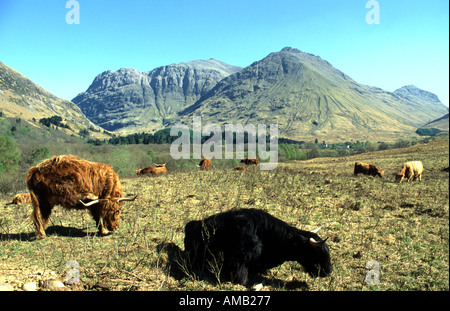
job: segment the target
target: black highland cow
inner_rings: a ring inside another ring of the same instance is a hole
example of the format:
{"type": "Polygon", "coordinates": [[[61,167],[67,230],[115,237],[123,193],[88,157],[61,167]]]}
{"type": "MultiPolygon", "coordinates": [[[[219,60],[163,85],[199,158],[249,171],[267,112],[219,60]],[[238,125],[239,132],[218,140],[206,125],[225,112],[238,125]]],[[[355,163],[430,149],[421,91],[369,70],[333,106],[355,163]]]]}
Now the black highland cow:
{"type": "Polygon", "coordinates": [[[217,268],[221,281],[230,281],[244,285],[248,285],[256,275],[281,264],[286,261],[298,261],[312,277],[323,277],[329,275],[332,271],[328,246],[316,233],[300,230],[261,210],[253,209],[239,209],[216,214],[201,221],[192,221],[186,224],[184,244],[186,256],[194,272],[198,273],[200,277],[217,268]]]}

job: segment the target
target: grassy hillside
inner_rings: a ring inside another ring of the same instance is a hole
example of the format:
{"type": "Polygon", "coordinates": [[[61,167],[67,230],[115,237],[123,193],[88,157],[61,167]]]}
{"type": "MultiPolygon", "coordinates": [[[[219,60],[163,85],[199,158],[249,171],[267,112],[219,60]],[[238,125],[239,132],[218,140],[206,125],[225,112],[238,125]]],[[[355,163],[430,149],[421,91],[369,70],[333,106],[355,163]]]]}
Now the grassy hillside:
{"type": "MultiPolygon", "coordinates": [[[[449,137],[403,149],[387,150],[340,158],[324,158],[280,164],[275,171],[237,172],[225,167],[218,168],[218,162],[210,172],[200,172],[194,169],[173,170],[166,176],[158,178],[138,177],[121,178],[125,194],[138,194],[136,201],[124,204],[121,219],[121,226],[114,234],[104,237],[95,236],[95,223],[85,211],[65,211],[58,207],[54,209],[47,231],[48,238],[33,242],[34,228],[30,219],[31,204],[5,206],[0,216],[0,282],[18,289],[26,282],[37,282],[55,278],[64,281],[69,269],[65,263],[75,259],[80,267],[80,284],[66,285],[64,290],[246,290],[242,286],[201,281],[190,275],[178,275],[168,268],[171,258],[169,250],[183,248],[184,226],[188,221],[201,218],[233,208],[254,208],[263,209],[300,229],[309,230],[324,225],[318,235],[328,238],[334,272],[327,278],[313,279],[303,272],[299,263],[288,262],[267,272],[264,276],[267,285],[262,289],[271,291],[336,290],[348,291],[395,290],[401,291],[422,290],[449,291],[449,175],[441,169],[449,166],[449,137]],[[425,168],[422,182],[395,184],[393,176],[406,160],[422,160],[425,168]],[[355,160],[376,163],[387,173],[384,179],[352,175],[355,160]],[[364,281],[369,270],[364,267],[369,260],[377,260],[380,268],[380,284],[370,285],[364,281]]],[[[1,196],[1,206],[10,201],[11,196],[1,196]]]]}
{"type": "Polygon", "coordinates": [[[447,112],[447,114],[423,126],[422,128],[429,129],[437,129],[442,132],[449,132],[449,115],[447,112]]]}
{"type": "Polygon", "coordinates": [[[73,135],[78,136],[84,132],[88,135],[100,138],[104,138],[108,136],[103,134],[103,130],[99,127],[88,120],[78,107],[72,102],[58,98],[45,90],[15,70],[0,62],[0,117],[7,118],[19,118],[31,127],[38,127],[38,121],[42,118],[49,118],[53,116],[59,116],[64,122],[65,127],[60,129],[68,135],[73,135]]]}

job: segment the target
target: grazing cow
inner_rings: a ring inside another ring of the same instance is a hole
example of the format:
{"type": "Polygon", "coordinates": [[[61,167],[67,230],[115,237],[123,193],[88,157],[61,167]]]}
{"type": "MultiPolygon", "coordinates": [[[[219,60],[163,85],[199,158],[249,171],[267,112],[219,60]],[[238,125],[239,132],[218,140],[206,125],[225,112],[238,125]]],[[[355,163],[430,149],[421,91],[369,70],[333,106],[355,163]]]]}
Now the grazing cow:
{"type": "Polygon", "coordinates": [[[36,238],[45,238],[45,227],[54,206],[59,205],[68,209],[88,209],[96,222],[100,234],[106,234],[105,225],[107,230],[113,231],[119,227],[120,205],[121,201],[131,201],[137,198],[123,198],[120,180],[111,165],[86,161],[74,156],[63,155],[50,158],[31,168],[28,172],[25,180],[30,192],[34,209],[32,216],[36,231],[36,238]]]}
{"type": "Polygon", "coordinates": [[[167,168],[164,166],[167,164],[163,163],[165,164],[155,164],[155,167],[147,167],[143,169],[137,170],[136,171],[137,175],[140,176],[146,175],[159,176],[167,174],[167,168]]]}
{"type": "Polygon", "coordinates": [[[381,179],[384,175],[384,172],[375,165],[373,164],[358,162],[356,162],[354,166],[354,174],[355,176],[360,173],[364,174],[365,175],[369,175],[374,177],[379,176],[381,179]]]}
{"type": "Polygon", "coordinates": [[[194,272],[198,272],[200,276],[209,271],[216,271],[215,276],[223,280],[229,280],[235,283],[246,285],[259,273],[263,273],[267,270],[281,264],[286,261],[298,261],[312,277],[324,277],[332,272],[332,268],[328,246],[316,233],[300,230],[261,210],[253,209],[238,209],[216,214],[201,221],[191,221],[186,224],[184,244],[186,257],[194,272]]]}
{"type": "Polygon", "coordinates": [[[31,197],[30,193],[19,193],[14,196],[12,202],[10,203],[5,204],[7,205],[14,204],[31,203],[32,203],[31,198],[31,197]]]}
{"type": "Polygon", "coordinates": [[[199,170],[209,171],[211,169],[212,165],[212,163],[210,159],[204,158],[203,158],[197,166],[197,167],[201,169],[199,170]]]}
{"type": "Polygon", "coordinates": [[[241,160],[241,163],[243,163],[247,165],[258,165],[259,161],[259,159],[257,158],[246,158],[241,160]]]}
{"type": "Polygon", "coordinates": [[[396,174],[396,176],[395,180],[400,183],[406,178],[408,182],[412,179],[416,180],[414,179],[418,178],[420,182],[422,177],[423,171],[423,165],[421,161],[412,161],[404,163],[402,170],[396,174]]]}
{"type": "Polygon", "coordinates": [[[233,168],[235,169],[233,170],[244,171],[250,171],[249,169],[243,166],[237,166],[233,168]]]}

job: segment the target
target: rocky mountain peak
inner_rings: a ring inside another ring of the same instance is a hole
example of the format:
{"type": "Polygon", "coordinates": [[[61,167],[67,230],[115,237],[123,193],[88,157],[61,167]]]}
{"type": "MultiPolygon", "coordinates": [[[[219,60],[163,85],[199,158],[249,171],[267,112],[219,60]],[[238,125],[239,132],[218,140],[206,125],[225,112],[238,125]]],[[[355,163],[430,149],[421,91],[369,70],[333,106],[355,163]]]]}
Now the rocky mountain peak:
{"type": "Polygon", "coordinates": [[[410,97],[415,97],[415,98],[427,101],[433,101],[431,102],[441,103],[437,95],[436,95],[432,93],[421,89],[413,85],[406,85],[394,91],[394,94],[400,95],[407,98],[410,97]]]}
{"type": "Polygon", "coordinates": [[[236,73],[222,80],[210,91],[193,105],[180,112],[181,121],[186,123],[195,115],[202,115],[202,120],[208,123],[278,124],[281,136],[303,139],[312,135],[326,140],[333,139],[341,139],[349,134],[372,139],[379,139],[381,131],[388,138],[400,133],[412,132],[415,126],[437,116],[441,116],[446,109],[441,105],[433,105],[426,101],[391,93],[380,89],[359,84],[318,56],[300,51],[294,48],[287,47],[278,52],[274,52],[236,73]]]}
{"type": "Polygon", "coordinates": [[[122,68],[116,71],[112,70],[105,71],[96,77],[87,91],[78,95],[73,100],[92,121],[106,129],[125,132],[150,131],[162,128],[165,121],[175,116],[178,111],[192,104],[216,85],[222,79],[240,70],[241,67],[230,65],[214,59],[208,59],[167,65],[159,67],[147,72],[143,72],[132,68],[122,68]]]}

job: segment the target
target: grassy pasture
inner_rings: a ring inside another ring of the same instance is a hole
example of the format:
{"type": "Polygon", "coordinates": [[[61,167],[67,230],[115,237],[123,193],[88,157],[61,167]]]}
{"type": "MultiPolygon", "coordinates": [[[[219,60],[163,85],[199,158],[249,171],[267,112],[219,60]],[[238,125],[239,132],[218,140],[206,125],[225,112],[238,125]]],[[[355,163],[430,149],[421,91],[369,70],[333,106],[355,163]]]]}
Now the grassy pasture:
{"type": "Polygon", "coordinates": [[[164,246],[171,245],[183,249],[184,226],[188,221],[201,218],[233,208],[254,208],[263,209],[300,229],[309,230],[324,225],[318,235],[327,237],[334,269],[330,277],[314,279],[308,276],[297,262],[288,262],[270,270],[263,276],[266,284],[263,290],[303,290],[324,291],[397,290],[401,291],[424,290],[449,291],[449,174],[441,170],[449,165],[449,140],[444,138],[425,145],[418,145],[408,148],[381,151],[340,158],[318,158],[306,161],[280,163],[276,170],[243,172],[217,166],[207,173],[194,170],[170,170],[167,176],[155,178],[143,177],[121,178],[125,194],[140,194],[136,201],[124,203],[121,218],[121,226],[114,234],[103,237],[96,236],[95,223],[86,211],[66,211],[59,207],[54,209],[47,231],[48,238],[33,242],[34,228],[30,219],[31,205],[3,205],[11,200],[10,196],[1,196],[0,233],[0,284],[8,283],[18,290],[23,283],[54,278],[64,279],[72,268],[65,266],[69,260],[76,260],[79,265],[80,283],[66,286],[66,290],[246,290],[246,287],[225,283],[212,283],[187,275],[174,275],[168,267],[170,259],[164,246]],[[422,181],[394,183],[394,175],[406,160],[422,160],[425,170],[422,181]],[[352,174],[355,161],[372,162],[386,171],[384,179],[352,174]],[[367,284],[365,278],[370,269],[366,269],[366,264],[370,259],[379,262],[380,284],[367,284]]]}

